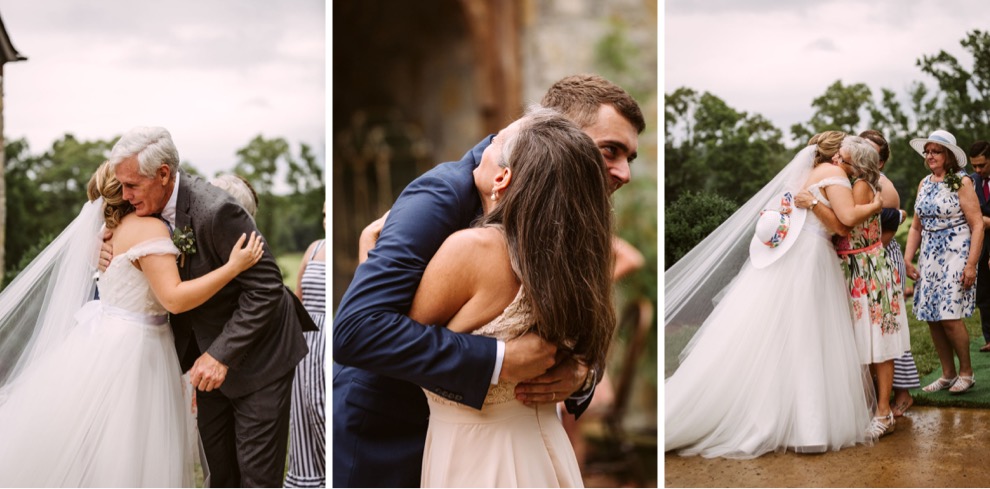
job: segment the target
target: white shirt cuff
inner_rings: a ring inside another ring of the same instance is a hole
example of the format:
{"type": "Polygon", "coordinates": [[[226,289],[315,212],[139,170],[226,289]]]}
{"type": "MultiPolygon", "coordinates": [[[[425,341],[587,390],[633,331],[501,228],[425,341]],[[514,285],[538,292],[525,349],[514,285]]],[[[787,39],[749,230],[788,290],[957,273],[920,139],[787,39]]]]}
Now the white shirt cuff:
{"type": "Polygon", "coordinates": [[[491,385],[496,385],[499,379],[501,370],[503,364],[505,351],[505,342],[501,340],[497,340],[497,347],[495,367],[493,373],[491,381],[491,385]]]}

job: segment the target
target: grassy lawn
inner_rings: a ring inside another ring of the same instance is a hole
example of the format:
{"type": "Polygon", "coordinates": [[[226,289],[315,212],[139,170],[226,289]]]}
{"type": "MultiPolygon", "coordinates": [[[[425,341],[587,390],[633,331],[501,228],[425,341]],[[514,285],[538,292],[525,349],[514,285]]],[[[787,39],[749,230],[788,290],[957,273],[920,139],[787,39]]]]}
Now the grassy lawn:
{"type": "Polygon", "coordinates": [[[294,253],[289,253],[281,255],[276,258],[277,263],[282,272],[284,284],[294,291],[296,287],[299,268],[302,261],[304,252],[298,252],[294,253]]]}
{"type": "MultiPolygon", "coordinates": [[[[912,351],[920,377],[924,376],[940,368],[938,357],[933,345],[927,322],[916,320],[912,310],[913,299],[909,296],[906,300],[908,306],[907,313],[910,330],[912,351]]],[[[983,345],[980,314],[978,307],[973,316],[963,319],[972,340],[980,339],[979,344],[983,345]]],[[[972,355],[979,355],[979,351],[973,351],[972,355]]]]}

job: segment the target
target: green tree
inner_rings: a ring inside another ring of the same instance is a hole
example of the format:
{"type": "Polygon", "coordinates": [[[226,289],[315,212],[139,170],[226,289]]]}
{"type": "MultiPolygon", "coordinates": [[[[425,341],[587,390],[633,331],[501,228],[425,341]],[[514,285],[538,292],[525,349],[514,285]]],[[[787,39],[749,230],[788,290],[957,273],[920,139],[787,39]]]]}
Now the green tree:
{"type": "Polygon", "coordinates": [[[689,189],[718,194],[738,204],[745,201],[770,180],[786,163],[781,131],[759,114],[752,115],[733,109],[719,98],[707,92],[699,95],[691,89],[681,88],[667,95],[665,111],[665,160],[667,180],[665,184],[665,201],[669,203],[678,199],[683,192],[689,189]]]}
{"type": "Polygon", "coordinates": [[[686,191],[674,202],[666,207],[664,217],[665,270],[674,264],[736,211],[738,205],[720,195],[703,192],[686,191]]]}
{"type": "Polygon", "coordinates": [[[860,83],[846,86],[839,79],[827,88],[824,94],[814,99],[811,105],[815,110],[809,122],[804,124],[796,124],[791,127],[792,138],[799,141],[801,147],[813,135],[826,130],[838,130],[850,133],[856,133],[861,123],[862,115],[867,109],[872,96],[870,89],[864,84],[860,83]]]}
{"type": "Polygon", "coordinates": [[[71,222],[86,201],[86,187],[90,177],[98,166],[103,162],[112,145],[112,140],[80,141],[69,133],[52,144],[51,148],[42,154],[35,156],[30,154],[28,144],[22,139],[9,142],[5,148],[8,209],[6,228],[6,280],[10,279],[71,222]]]}
{"type": "Polygon", "coordinates": [[[320,218],[325,198],[325,185],[323,181],[323,166],[319,163],[310,146],[305,144],[300,145],[298,155],[294,155],[288,142],[283,138],[266,139],[262,135],[258,135],[236,153],[239,159],[233,171],[250,181],[258,193],[259,203],[256,219],[258,226],[273,249],[283,252],[304,250],[313,240],[325,235],[320,218]],[[279,168],[286,169],[286,183],[293,192],[286,197],[273,194],[279,168]]]}
{"type": "Polygon", "coordinates": [[[962,147],[968,149],[968,145],[979,139],[986,139],[990,133],[990,107],[986,104],[990,97],[990,33],[977,30],[968,33],[960,43],[973,57],[973,66],[971,71],[967,71],[956,57],[943,50],[936,54],[922,56],[916,63],[923,72],[933,77],[939,89],[937,96],[939,102],[930,115],[932,126],[925,126],[921,128],[928,131],[939,128],[945,129],[954,134],[962,147]]]}

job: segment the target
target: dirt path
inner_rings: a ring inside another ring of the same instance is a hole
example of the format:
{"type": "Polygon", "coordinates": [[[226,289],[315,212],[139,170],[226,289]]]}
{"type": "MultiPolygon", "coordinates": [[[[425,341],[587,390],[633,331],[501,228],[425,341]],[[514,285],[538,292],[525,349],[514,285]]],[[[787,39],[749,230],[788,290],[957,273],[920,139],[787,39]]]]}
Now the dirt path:
{"type": "Polygon", "coordinates": [[[816,455],[799,455],[791,452],[768,454],[752,460],[705,459],[701,457],[681,457],[669,453],[665,455],[663,480],[665,487],[990,487],[990,409],[939,408],[914,406],[904,418],[899,418],[896,430],[893,434],[884,437],[873,447],[858,447],[816,455]]]}

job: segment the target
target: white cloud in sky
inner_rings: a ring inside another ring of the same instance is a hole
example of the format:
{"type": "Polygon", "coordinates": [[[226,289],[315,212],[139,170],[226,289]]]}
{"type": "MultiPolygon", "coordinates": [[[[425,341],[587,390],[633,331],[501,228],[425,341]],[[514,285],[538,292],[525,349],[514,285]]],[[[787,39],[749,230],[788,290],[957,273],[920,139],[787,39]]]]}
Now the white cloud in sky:
{"type": "Polygon", "coordinates": [[[104,0],[97,2],[0,0],[0,14],[15,47],[29,59],[4,66],[4,132],[10,138],[27,137],[33,153],[41,153],[66,132],[82,139],[109,139],[137,125],[160,125],[170,129],[183,161],[188,161],[208,175],[233,169],[237,150],[257,135],[286,138],[296,151],[300,141],[309,144],[324,162],[326,86],[325,41],[325,5],[323,0],[285,0],[274,2],[255,0],[171,0],[167,2],[104,0]]]}
{"type": "Polygon", "coordinates": [[[810,103],[838,79],[845,84],[865,83],[877,96],[881,88],[887,88],[903,96],[912,81],[931,84],[933,80],[916,66],[916,59],[944,50],[957,57],[965,67],[970,68],[971,58],[959,43],[973,29],[986,30],[986,21],[990,16],[990,4],[982,0],[960,0],[949,2],[930,0],[884,0],[861,2],[847,0],[738,2],[727,0],[671,0],[666,3],[664,27],[665,53],[665,93],[683,86],[715,94],[737,110],[764,115],[787,134],[792,124],[809,120],[812,113],[810,103]]]}

